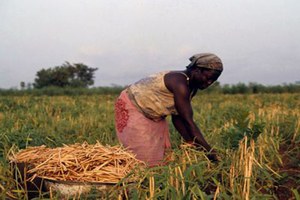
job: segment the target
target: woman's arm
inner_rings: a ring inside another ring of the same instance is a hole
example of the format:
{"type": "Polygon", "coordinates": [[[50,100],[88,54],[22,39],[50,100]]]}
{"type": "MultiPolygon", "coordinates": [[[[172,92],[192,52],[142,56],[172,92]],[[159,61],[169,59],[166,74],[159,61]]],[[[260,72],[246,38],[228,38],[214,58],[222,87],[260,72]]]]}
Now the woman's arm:
{"type": "MultiPolygon", "coordinates": [[[[200,146],[200,144],[194,143],[194,139],[193,141],[191,134],[190,136],[186,129],[186,128],[179,115],[172,115],[172,119],[173,125],[174,125],[176,129],[181,135],[185,140],[188,143],[193,144],[197,146],[200,146]]],[[[215,161],[220,160],[220,158],[217,154],[215,150],[210,150],[211,152],[207,156],[210,160],[215,161]]],[[[204,137],[203,140],[205,140],[204,137]]]]}
{"type": "Polygon", "coordinates": [[[193,143],[194,141],[193,142],[193,137],[187,132],[186,128],[179,115],[172,115],[172,122],[174,126],[176,129],[184,139],[187,143],[193,143]]]}
{"type": "Polygon", "coordinates": [[[200,130],[196,124],[193,119],[193,112],[192,107],[190,101],[190,97],[192,92],[187,83],[186,77],[179,73],[170,73],[165,76],[164,80],[167,88],[174,94],[174,100],[176,109],[178,113],[178,117],[173,117],[173,123],[175,127],[182,136],[189,141],[194,141],[195,145],[200,145],[208,151],[212,150],[210,146],[206,141],[203,136],[200,130]]]}
{"type": "Polygon", "coordinates": [[[188,88],[184,85],[178,85],[177,89],[173,91],[174,95],[175,106],[178,112],[178,117],[174,118],[175,120],[175,125],[174,123],[175,128],[179,131],[182,136],[187,138],[187,135],[194,141],[196,145],[200,145],[206,149],[207,151],[211,151],[211,146],[207,143],[202,134],[201,131],[196,124],[193,119],[193,112],[192,107],[190,101],[190,93],[189,88],[188,88]]]}
{"type": "MultiPolygon", "coordinates": [[[[203,146],[206,151],[211,152],[211,146],[207,143],[202,134],[200,130],[196,124],[193,119],[193,112],[190,100],[191,90],[187,84],[185,77],[177,73],[178,74],[169,74],[165,76],[165,82],[166,86],[174,95],[174,100],[176,109],[178,113],[178,116],[172,115],[172,121],[175,127],[182,136],[187,142],[193,142],[197,146],[203,146]]],[[[215,151],[212,151],[210,155],[208,155],[209,159],[213,160],[217,160],[217,155],[215,151]]],[[[193,95],[197,92],[194,93],[193,95]]]]}

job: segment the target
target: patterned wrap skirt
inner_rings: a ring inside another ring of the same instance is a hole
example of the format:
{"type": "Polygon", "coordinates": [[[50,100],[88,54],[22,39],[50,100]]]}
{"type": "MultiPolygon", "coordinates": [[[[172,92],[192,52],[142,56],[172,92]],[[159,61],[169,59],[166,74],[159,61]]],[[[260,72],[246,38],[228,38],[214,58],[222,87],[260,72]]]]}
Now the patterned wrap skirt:
{"type": "Polygon", "coordinates": [[[144,116],[131,102],[125,90],[124,90],[117,99],[115,103],[115,123],[118,140],[122,143],[124,147],[129,148],[136,156],[136,158],[143,161],[151,167],[163,164],[165,150],[171,148],[167,121],[164,119],[156,122],[144,116]]]}

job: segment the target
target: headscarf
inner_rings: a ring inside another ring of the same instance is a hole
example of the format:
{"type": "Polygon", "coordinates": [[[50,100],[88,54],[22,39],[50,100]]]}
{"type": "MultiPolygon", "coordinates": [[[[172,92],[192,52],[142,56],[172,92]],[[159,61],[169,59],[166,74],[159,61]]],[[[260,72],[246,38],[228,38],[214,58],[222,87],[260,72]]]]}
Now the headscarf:
{"type": "Polygon", "coordinates": [[[221,59],[214,54],[210,53],[203,53],[201,54],[197,54],[193,56],[189,59],[192,62],[186,67],[189,68],[193,66],[197,66],[196,67],[212,69],[223,72],[223,65],[221,59]]]}

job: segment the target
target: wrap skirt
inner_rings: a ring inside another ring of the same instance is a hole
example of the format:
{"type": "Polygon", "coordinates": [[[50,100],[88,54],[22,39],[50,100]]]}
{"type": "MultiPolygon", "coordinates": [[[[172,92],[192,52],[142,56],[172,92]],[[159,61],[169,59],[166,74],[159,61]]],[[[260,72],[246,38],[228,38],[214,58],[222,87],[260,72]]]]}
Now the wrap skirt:
{"type": "Polygon", "coordinates": [[[125,90],[124,90],[117,99],[115,103],[115,124],[117,136],[119,141],[124,147],[129,149],[135,154],[137,159],[144,161],[147,165],[151,167],[163,164],[165,150],[171,148],[168,126],[167,120],[165,119],[156,122],[144,116],[131,102],[125,90]]]}

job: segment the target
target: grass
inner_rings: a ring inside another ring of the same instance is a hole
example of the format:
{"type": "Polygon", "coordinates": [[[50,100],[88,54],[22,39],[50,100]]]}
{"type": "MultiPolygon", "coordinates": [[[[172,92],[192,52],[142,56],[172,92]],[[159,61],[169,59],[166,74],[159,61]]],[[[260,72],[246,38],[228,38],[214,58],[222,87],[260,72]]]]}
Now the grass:
{"type": "MultiPolygon", "coordinates": [[[[148,169],[143,172],[137,172],[140,178],[138,182],[129,184],[126,178],[117,186],[104,195],[94,190],[89,194],[80,198],[85,199],[96,199],[101,197],[109,199],[119,199],[121,192],[124,198],[137,199],[280,199],[299,198],[300,188],[300,162],[300,132],[300,94],[269,94],[235,95],[207,94],[196,96],[193,101],[194,115],[195,120],[204,133],[207,140],[218,150],[222,160],[216,163],[211,163],[203,152],[185,145],[179,135],[170,123],[170,134],[172,146],[172,154],[167,165],[148,169]]],[[[50,147],[56,147],[68,144],[87,142],[94,145],[98,139],[104,144],[118,145],[114,127],[114,102],[116,95],[81,95],[77,96],[0,96],[0,198],[28,199],[28,194],[20,180],[17,180],[13,177],[20,177],[17,172],[13,170],[8,162],[7,157],[11,149],[21,149],[31,146],[39,146],[44,144],[50,147]]],[[[39,198],[49,199],[49,195],[40,193],[39,198]]]]}

